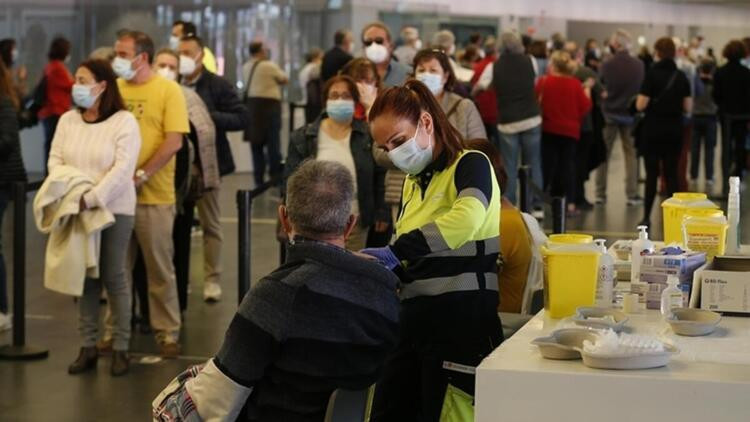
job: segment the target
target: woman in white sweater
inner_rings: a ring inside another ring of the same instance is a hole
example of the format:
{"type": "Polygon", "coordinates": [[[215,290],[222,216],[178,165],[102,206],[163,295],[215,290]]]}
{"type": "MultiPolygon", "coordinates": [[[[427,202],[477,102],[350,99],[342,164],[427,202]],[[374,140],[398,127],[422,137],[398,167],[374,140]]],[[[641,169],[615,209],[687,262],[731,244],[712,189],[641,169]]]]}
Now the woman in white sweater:
{"type": "Polygon", "coordinates": [[[114,324],[114,337],[111,374],[116,376],[128,373],[129,365],[127,351],[129,347],[132,293],[126,281],[125,264],[127,249],[133,229],[136,203],[136,193],[133,178],[141,143],[139,127],[135,117],[127,111],[116,82],[116,77],[108,62],[101,60],[89,60],[82,63],[76,71],[72,94],[76,108],[61,116],[52,144],[48,165],[49,172],[61,165],[72,166],[90,176],[96,185],[81,198],[80,211],[101,206],[114,214],[116,223],[102,231],[99,264],[100,276],[98,280],[85,279],[83,295],[80,300],[80,318],[79,329],[83,343],[78,357],[67,370],[72,375],[96,368],[97,352],[95,345],[98,337],[99,303],[102,287],[107,288],[114,324]]]}

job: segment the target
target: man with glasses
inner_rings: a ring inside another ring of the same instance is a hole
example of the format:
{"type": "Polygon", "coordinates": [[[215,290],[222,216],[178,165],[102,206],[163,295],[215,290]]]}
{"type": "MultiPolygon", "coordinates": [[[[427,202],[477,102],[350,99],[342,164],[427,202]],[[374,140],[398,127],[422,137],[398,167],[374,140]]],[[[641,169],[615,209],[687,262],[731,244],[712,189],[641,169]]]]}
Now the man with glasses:
{"type": "Polygon", "coordinates": [[[391,34],[389,29],[383,22],[372,22],[363,28],[362,35],[365,57],[374,63],[381,78],[384,87],[389,87],[401,85],[405,82],[410,71],[409,64],[402,64],[392,59],[393,46],[391,34]]]}

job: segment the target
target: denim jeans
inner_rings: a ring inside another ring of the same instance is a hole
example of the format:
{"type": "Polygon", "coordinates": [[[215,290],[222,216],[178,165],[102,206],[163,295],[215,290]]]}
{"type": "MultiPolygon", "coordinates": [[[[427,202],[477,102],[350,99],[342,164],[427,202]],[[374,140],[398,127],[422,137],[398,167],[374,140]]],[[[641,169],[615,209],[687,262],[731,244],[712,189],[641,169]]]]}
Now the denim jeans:
{"type": "Polygon", "coordinates": [[[7,277],[4,256],[2,250],[2,225],[3,217],[9,201],[7,191],[0,190],[0,313],[8,313],[7,281],[7,277]]]}
{"type": "MultiPolygon", "coordinates": [[[[517,179],[519,163],[519,150],[521,154],[521,163],[531,167],[532,176],[531,181],[541,190],[543,186],[543,177],[541,163],[541,126],[538,126],[522,132],[511,134],[500,132],[500,148],[508,176],[506,192],[502,194],[511,202],[516,204],[517,184],[517,179]]],[[[538,207],[542,205],[542,199],[532,194],[532,200],[534,207],[538,207]]]]}
{"type": "Polygon", "coordinates": [[[714,165],[715,149],[717,141],[717,120],[716,116],[694,116],[693,125],[693,135],[691,147],[691,162],[690,173],[691,179],[697,179],[699,174],[701,150],[701,144],[704,145],[705,180],[709,181],[714,179],[714,165]]]}

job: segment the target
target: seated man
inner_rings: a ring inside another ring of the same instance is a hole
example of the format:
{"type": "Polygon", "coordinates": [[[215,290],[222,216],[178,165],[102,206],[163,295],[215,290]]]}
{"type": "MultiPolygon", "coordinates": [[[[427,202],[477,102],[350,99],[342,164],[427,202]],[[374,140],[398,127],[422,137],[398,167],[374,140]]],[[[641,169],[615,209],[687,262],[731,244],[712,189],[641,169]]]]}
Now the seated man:
{"type": "Polygon", "coordinates": [[[284,229],[291,239],[286,264],[257,282],[245,297],[231,323],[219,353],[201,369],[194,368],[176,378],[154,401],[154,419],[161,421],[239,420],[260,421],[323,421],[330,395],[337,389],[362,390],[374,383],[387,356],[396,343],[400,305],[396,292],[398,279],[390,271],[376,263],[359,257],[343,248],[345,240],[356,224],[356,217],[351,214],[354,185],[350,172],[340,164],[324,161],[308,161],[300,166],[288,181],[286,206],[280,206],[279,215],[284,229]]]}

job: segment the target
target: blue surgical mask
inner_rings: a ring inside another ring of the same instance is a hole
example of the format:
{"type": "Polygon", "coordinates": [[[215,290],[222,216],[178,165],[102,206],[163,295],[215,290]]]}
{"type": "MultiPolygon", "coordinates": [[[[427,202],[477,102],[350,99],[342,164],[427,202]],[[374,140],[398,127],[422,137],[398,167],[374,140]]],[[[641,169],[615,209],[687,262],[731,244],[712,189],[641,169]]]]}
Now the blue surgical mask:
{"type": "Polygon", "coordinates": [[[417,142],[417,136],[419,132],[421,122],[421,118],[413,137],[396,148],[387,153],[392,163],[401,170],[411,175],[416,175],[423,171],[432,161],[433,157],[433,145],[431,140],[427,148],[421,149],[417,142]]]}
{"type": "Polygon", "coordinates": [[[338,122],[346,122],[351,120],[353,116],[354,112],[354,100],[337,99],[339,100],[328,100],[326,104],[326,111],[329,117],[334,120],[338,122]]]}
{"type": "Polygon", "coordinates": [[[89,85],[75,84],[72,89],[72,98],[75,104],[79,107],[84,109],[88,109],[92,107],[95,103],[100,94],[92,95],[92,91],[96,86],[95,84],[89,85]]]}
{"type": "Polygon", "coordinates": [[[440,95],[443,91],[444,84],[441,76],[437,74],[426,72],[421,72],[416,74],[416,79],[423,83],[432,93],[436,96],[440,95]]]}
{"type": "Polygon", "coordinates": [[[136,71],[132,67],[132,61],[121,57],[115,57],[112,64],[113,71],[121,78],[127,81],[131,80],[135,77],[136,71]]]}
{"type": "Polygon", "coordinates": [[[11,61],[13,64],[17,63],[19,57],[19,53],[17,49],[13,49],[11,55],[11,61]]]}

